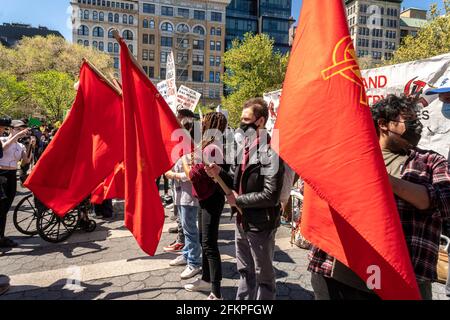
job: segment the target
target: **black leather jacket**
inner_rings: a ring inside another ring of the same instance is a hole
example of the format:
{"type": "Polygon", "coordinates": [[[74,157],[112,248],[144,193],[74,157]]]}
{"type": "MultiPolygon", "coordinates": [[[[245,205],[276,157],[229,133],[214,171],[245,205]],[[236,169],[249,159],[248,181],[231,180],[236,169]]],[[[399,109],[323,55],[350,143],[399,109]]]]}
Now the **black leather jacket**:
{"type": "Polygon", "coordinates": [[[242,222],[244,231],[263,231],[277,229],[280,225],[281,213],[280,196],[283,183],[284,169],[284,164],[281,159],[271,148],[267,147],[265,153],[266,159],[262,163],[258,159],[257,163],[248,165],[242,173],[241,165],[231,166],[230,171],[226,172],[222,170],[220,176],[229,187],[239,192],[241,180],[242,180],[242,193],[236,200],[238,207],[242,209],[243,213],[242,222]]]}

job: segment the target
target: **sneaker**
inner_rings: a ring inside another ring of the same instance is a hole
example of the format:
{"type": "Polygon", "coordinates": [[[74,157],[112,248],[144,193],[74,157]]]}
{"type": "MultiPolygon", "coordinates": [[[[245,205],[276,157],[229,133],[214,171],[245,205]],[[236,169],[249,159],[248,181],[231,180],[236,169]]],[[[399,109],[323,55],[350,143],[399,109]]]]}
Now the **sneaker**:
{"type": "Polygon", "coordinates": [[[223,300],[223,298],[219,298],[213,293],[211,293],[206,300],[223,300]]]}
{"type": "Polygon", "coordinates": [[[175,241],[170,245],[163,248],[164,251],[167,252],[179,252],[183,250],[184,246],[184,244],[183,243],[179,243],[175,241]]]}
{"type": "Polygon", "coordinates": [[[211,290],[211,284],[208,282],[204,281],[200,278],[197,278],[193,283],[187,284],[184,286],[185,290],[190,291],[188,292],[207,291],[211,290]]]}
{"type": "Polygon", "coordinates": [[[187,265],[187,262],[183,255],[180,255],[180,256],[176,258],[169,263],[170,266],[182,266],[187,265]]]}
{"type": "Polygon", "coordinates": [[[18,245],[18,243],[6,237],[0,239],[0,248],[10,248],[17,247],[18,245]]]}
{"type": "Polygon", "coordinates": [[[178,231],[178,227],[171,227],[173,228],[169,228],[168,231],[168,232],[173,234],[177,234],[179,230],[178,231]]]}
{"type": "Polygon", "coordinates": [[[184,280],[189,279],[202,272],[201,268],[199,267],[197,267],[187,266],[185,270],[181,273],[180,277],[184,280]]]}

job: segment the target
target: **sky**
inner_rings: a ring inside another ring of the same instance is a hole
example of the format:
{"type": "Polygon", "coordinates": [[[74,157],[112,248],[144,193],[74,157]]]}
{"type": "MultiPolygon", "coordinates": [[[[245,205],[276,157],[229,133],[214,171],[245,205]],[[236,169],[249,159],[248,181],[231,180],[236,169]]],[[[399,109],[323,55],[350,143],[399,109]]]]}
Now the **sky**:
{"type": "MultiPolygon", "coordinates": [[[[42,25],[54,30],[60,31],[63,36],[70,41],[72,39],[70,23],[70,16],[71,12],[69,8],[70,0],[0,0],[0,24],[7,22],[16,22],[30,24],[34,26],[42,25]]],[[[428,9],[431,3],[436,2],[442,3],[442,0],[403,0],[403,7],[415,7],[428,9]]],[[[292,0],[293,4],[293,17],[298,20],[302,0],[292,0]]],[[[325,2],[328,0],[319,0],[325,2]]]]}

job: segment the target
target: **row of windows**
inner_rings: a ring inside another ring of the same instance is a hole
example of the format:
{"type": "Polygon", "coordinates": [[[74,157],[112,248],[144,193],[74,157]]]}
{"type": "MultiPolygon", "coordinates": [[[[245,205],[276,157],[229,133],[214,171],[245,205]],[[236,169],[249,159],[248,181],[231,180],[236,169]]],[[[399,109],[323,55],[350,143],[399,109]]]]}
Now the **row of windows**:
{"type": "MultiPolygon", "coordinates": [[[[142,61],[155,61],[155,50],[142,49],[142,61]]],[[[185,65],[189,63],[189,53],[178,53],[176,59],[176,63],[185,65]]],[[[212,55],[210,57],[210,67],[220,67],[221,63],[221,57],[212,55]]],[[[204,55],[193,55],[193,64],[196,65],[200,65],[200,66],[204,65],[204,55]]],[[[167,58],[168,52],[161,52],[160,59],[160,63],[167,63],[167,58]]]]}
{"type": "MultiPolygon", "coordinates": [[[[385,13],[385,9],[386,8],[375,5],[360,4],[360,12],[375,15],[373,14],[384,15],[385,13]]],[[[398,16],[398,9],[392,8],[387,8],[386,13],[386,15],[396,17],[398,16]]],[[[354,9],[352,13],[356,12],[354,11],[354,9]]]]}
{"type": "MultiPolygon", "coordinates": [[[[184,23],[180,23],[176,28],[176,31],[180,33],[188,33],[192,30],[188,25],[184,23]]],[[[168,22],[163,22],[160,27],[161,30],[167,32],[173,32],[174,30],[174,26],[172,23],[168,22]]],[[[142,27],[145,29],[153,29],[155,28],[155,24],[154,20],[150,20],[144,19],[142,23],[142,27]]],[[[222,30],[219,26],[218,28],[213,27],[211,28],[210,29],[210,35],[215,36],[221,36],[222,34],[222,30]]],[[[202,26],[196,26],[192,29],[193,33],[201,35],[205,35],[205,28],[202,26]]]]}
{"type": "MultiPolygon", "coordinates": [[[[370,47],[370,43],[369,39],[358,38],[357,43],[358,47],[370,47]]],[[[372,40],[372,48],[382,49],[383,47],[383,41],[381,40],[372,40]]],[[[396,43],[394,42],[390,42],[386,41],[385,43],[384,41],[384,48],[390,50],[395,50],[396,46],[396,43]]]]}
{"type": "MultiPolygon", "coordinates": [[[[161,6],[161,16],[166,16],[173,17],[175,12],[174,8],[166,6],[161,6]]],[[[143,3],[143,13],[152,14],[156,14],[156,6],[153,4],[147,4],[143,3]]],[[[223,21],[223,14],[220,12],[210,12],[210,21],[221,22],[223,21]]],[[[206,20],[206,12],[202,10],[194,10],[193,17],[196,20],[202,20],[202,21],[206,20]]],[[[189,19],[190,17],[190,9],[184,8],[177,8],[177,16],[183,17],[189,19]]]]}
{"type": "MultiPolygon", "coordinates": [[[[102,12],[93,11],[92,14],[92,20],[95,21],[99,21],[103,22],[105,20],[104,13],[102,12]]],[[[122,17],[122,23],[124,24],[128,24],[133,25],[134,23],[134,16],[125,14],[123,14],[122,17]]],[[[118,14],[109,13],[108,16],[108,22],[113,23],[120,23],[120,15],[118,14]]],[[[85,20],[89,20],[90,18],[90,14],[89,10],[81,10],[80,9],[79,14],[80,19],[85,20]]]]}
{"type": "MultiPolygon", "coordinates": [[[[160,45],[166,47],[173,47],[173,38],[171,37],[161,36],[161,40],[160,45]]],[[[210,51],[222,51],[222,41],[210,41],[210,51]]],[[[205,41],[201,40],[193,39],[193,49],[198,50],[205,50],[205,41]]],[[[177,38],[177,47],[185,49],[189,48],[189,39],[177,38]]],[[[143,34],[143,44],[155,44],[155,36],[153,35],[143,34]]]]}
{"type": "Polygon", "coordinates": [[[78,0],[78,3],[101,6],[110,8],[114,8],[126,10],[134,10],[134,4],[125,3],[113,1],[97,0],[78,0]]]}
{"type": "MultiPolygon", "coordinates": [[[[109,42],[107,46],[107,52],[112,53],[119,53],[119,45],[120,44],[116,43],[109,42]]],[[[104,42],[102,41],[93,41],[92,43],[92,47],[100,51],[105,51],[104,42]]],[[[76,42],[80,45],[84,45],[82,46],[89,47],[91,43],[87,40],[82,40],[80,39],[76,42]]],[[[134,49],[133,45],[129,44],[128,46],[131,52],[133,53],[134,49]]]]}
{"type": "MultiPolygon", "coordinates": [[[[86,25],[82,25],[77,29],[77,34],[80,36],[89,36],[89,29],[86,25]]],[[[101,27],[94,27],[93,30],[92,34],[94,37],[98,37],[103,38],[104,36],[104,29],[101,27]]],[[[133,40],[134,38],[133,32],[129,30],[124,30],[122,33],[122,37],[126,40],[133,40]]],[[[108,38],[114,38],[113,33],[113,29],[108,30],[108,38]]]]}

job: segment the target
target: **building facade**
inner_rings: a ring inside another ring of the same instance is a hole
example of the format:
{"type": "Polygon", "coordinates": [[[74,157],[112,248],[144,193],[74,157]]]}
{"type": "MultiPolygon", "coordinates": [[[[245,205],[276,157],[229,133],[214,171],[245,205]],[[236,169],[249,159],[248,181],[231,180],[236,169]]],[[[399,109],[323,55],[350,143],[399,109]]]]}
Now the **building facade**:
{"type": "Polygon", "coordinates": [[[119,60],[119,45],[112,35],[112,29],[117,29],[125,40],[133,54],[137,57],[138,49],[138,0],[132,0],[108,1],[102,0],[70,0],[74,13],[72,21],[73,31],[73,42],[86,47],[90,47],[96,50],[102,51],[111,55],[114,61],[114,68],[118,71],[120,65],[119,60]]]}
{"type": "Polygon", "coordinates": [[[425,10],[414,8],[409,8],[401,12],[400,17],[400,28],[401,42],[406,37],[410,35],[412,36],[416,36],[418,32],[424,25],[428,23],[427,16],[427,10],[425,10]]]}
{"type": "Polygon", "coordinates": [[[350,33],[354,42],[356,53],[358,57],[370,57],[375,60],[388,60],[392,58],[394,51],[400,46],[400,16],[402,0],[345,0],[345,2],[350,33]]]}
{"type": "Polygon", "coordinates": [[[13,23],[3,23],[3,25],[0,25],[0,43],[5,46],[9,48],[16,46],[19,41],[24,37],[30,37],[41,36],[45,37],[50,35],[54,35],[63,38],[60,32],[52,30],[50,30],[46,27],[42,26],[37,27],[37,28],[27,24],[13,23]]]}
{"type": "Polygon", "coordinates": [[[227,8],[226,17],[227,21],[226,26],[226,48],[230,48],[233,40],[236,38],[242,39],[245,33],[250,32],[256,34],[261,33],[265,33],[272,37],[275,41],[275,49],[285,53],[290,52],[289,37],[289,30],[294,21],[291,15],[292,5],[292,0],[232,0],[227,8]]]}
{"type": "Polygon", "coordinates": [[[200,103],[207,105],[219,105],[223,90],[223,83],[222,78],[224,69],[223,58],[225,47],[225,29],[226,7],[231,0],[139,0],[139,49],[138,60],[154,83],[161,81],[166,79],[166,64],[168,54],[173,50],[176,69],[177,86],[184,85],[203,94],[200,103]]]}

